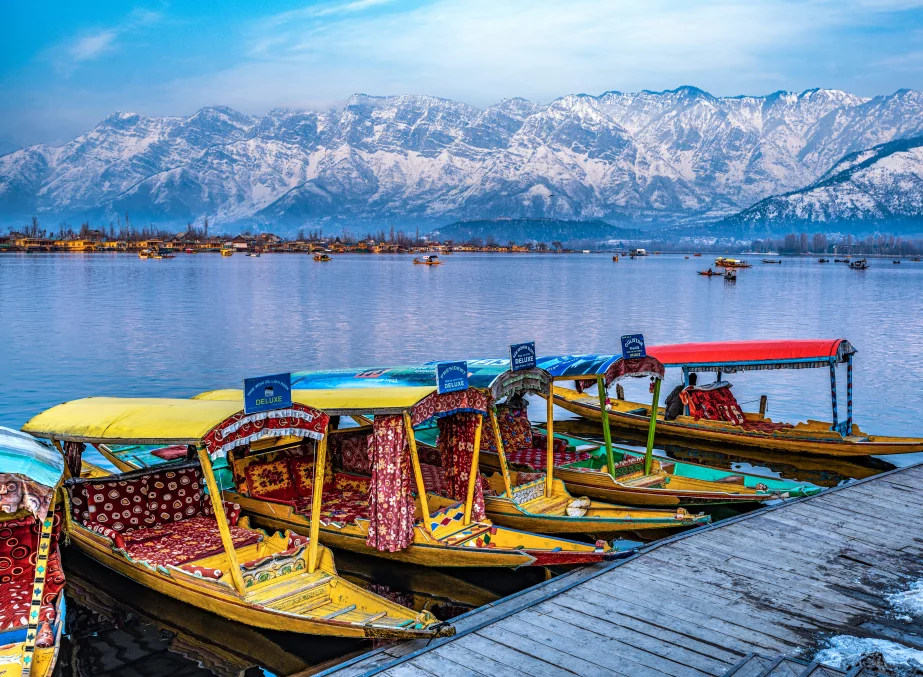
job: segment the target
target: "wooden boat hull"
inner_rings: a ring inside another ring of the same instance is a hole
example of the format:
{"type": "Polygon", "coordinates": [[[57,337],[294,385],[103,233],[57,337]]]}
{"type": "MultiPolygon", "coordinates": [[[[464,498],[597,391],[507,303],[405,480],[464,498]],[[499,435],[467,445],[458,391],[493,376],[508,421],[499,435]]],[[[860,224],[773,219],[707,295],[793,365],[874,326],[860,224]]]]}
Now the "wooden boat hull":
{"type": "MultiPolygon", "coordinates": [[[[753,447],[761,450],[837,456],[860,456],[923,452],[923,439],[873,436],[865,436],[854,426],[854,435],[845,438],[829,430],[830,424],[817,421],[808,421],[784,432],[771,434],[744,430],[725,422],[700,420],[696,421],[690,417],[680,416],[674,421],[658,420],[656,434],[658,440],[669,439],[695,441],[701,440],[733,447],[753,447]]],[[[649,423],[650,406],[614,399],[607,415],[612,428],[647,431],[649,423]]],[[[554,386],[554,403],[566,410],[594,421],[601,421],[599,404],[595,397],[580,394],[575,391],[554,386]]]]}
{"type": "MultiPolygon", "coordinates": [[[[428,637],[455,634],[450,626],[441,626],[437,629],[422,630],[403,628],[362,627],[335,619],[310,618],[292,613],[277,612],[255,603],[250,603],[225,586],[202,579],[172,577],[158,569],[134,562],[112,550],[107,539],[75,526],[69,532],[71,542],[79,551],[121,575],[160,593],[218,615],[250,626],[281,631],[318,635],[399,639],[428,637]]],[[[338,585],[353,585],[339,579],[338,585]]],[[[320,568],[315,575],[321,575],[320,568]]]]}
{"type": "MultiPolygon", "coordinates": [[[[361,554],[425,566],[440,567],[489,567],[516,568],[523,566],[550,566],[560,564],[579,564],[610,560],[626,554],[614,551],[603,551],[586,544],[544,538],[536,534],[494,530],[490,537],[494,542],[477,546],[477,538],[467,540],[464,544],[448,545],[432,538],[419,523],[415,529],[414,540],[408,548],[394,552],[380,551],[367,545],[365,530],[355,525],[348,525],[342,528],[321,525],[319,532],[320,541],[325,545],[361,554]],[[496,543],[505,539],[510,542],[507,549],[496,543]]],[[[288,529],[300,533],[307,533],[311,522],[307,517],[294,512],[287,506],[263,501],[231,492],[224,492],[227,499],[239,503],[245,514],[249,515],[255,525],[278,530],[288,529]]],[[[432,510],[433,503],[438,497],[430,497],[432,510]]]]}

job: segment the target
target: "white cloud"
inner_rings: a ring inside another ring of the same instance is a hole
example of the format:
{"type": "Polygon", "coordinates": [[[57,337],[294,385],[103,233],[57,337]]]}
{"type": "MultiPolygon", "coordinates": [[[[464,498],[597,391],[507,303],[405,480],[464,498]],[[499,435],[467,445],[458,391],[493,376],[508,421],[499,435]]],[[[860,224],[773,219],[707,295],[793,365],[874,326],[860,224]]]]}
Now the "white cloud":
{"type": "Polygon", "coordinates": [[[87,35],[77,39],[70,48],[70,54],[73,59],[78,62],[94,59],[110,49],[117,35],[117,31],[109,29],[101,31],[95,34],[87,35]]]}

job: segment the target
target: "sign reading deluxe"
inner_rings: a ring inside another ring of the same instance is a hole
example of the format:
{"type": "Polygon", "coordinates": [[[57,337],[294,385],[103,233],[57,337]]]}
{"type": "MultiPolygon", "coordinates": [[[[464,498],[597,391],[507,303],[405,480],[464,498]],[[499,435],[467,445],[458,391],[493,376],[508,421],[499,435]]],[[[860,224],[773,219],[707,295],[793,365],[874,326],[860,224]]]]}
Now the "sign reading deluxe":
{"type": "Polygon", "coordinates": [[[437,389],[439,394],[465,390],[468,388],[468,377],[467,362],[462,361],[460,362],[445,362],[436,364],[437,389]]]}
{"type": "Polygon", "coordinates": [[[274,375],[254,378],[244,379],[244,413],[248,415],[259,412],[292,407],[291,382],[291,373],[283,373],[274,375]]]}
{"type": "Polygon", "coordinates": [[[526,342],[528,343],[512,344],[510,347],[510,357],[511,371],[517,371],[536,368],[536,351],[534,342],[526,342]]]}

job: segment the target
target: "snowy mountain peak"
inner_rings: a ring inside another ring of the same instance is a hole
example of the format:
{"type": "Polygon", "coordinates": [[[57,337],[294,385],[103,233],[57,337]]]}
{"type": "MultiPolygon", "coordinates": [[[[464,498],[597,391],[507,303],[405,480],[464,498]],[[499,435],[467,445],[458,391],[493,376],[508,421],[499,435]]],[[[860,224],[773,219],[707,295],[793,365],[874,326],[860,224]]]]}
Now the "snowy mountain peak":
{"type": "Polygon", "coordinates": [[[31,146],[0,157],[0,216],[5,225],[17,225],[34,213],[54,219],[106,219],[129,210],[138,219],[181,224],[208,215],[213,223],[271,224],[280,229],[317,222],[362,220],[439,223],[460,218],[547,217],[570,219],[608,218],[622,222],[653,223],[713,220],[743,210],[771,196],[797,191],[869,160],[863,152],[891,141],[923,136],[923,94],[909,89],[870,99],[824,88],[757,96],[717,97],[689,85],[670,90],[566,95],[544,105],[513,97],[484,108],[433,96],[353,94],[341,109],[322,111],[275,110],[253,117],[224,106],[208,106],[187,117],[148,117],[135,113],[115,113],[62,147],[31,146]]]}

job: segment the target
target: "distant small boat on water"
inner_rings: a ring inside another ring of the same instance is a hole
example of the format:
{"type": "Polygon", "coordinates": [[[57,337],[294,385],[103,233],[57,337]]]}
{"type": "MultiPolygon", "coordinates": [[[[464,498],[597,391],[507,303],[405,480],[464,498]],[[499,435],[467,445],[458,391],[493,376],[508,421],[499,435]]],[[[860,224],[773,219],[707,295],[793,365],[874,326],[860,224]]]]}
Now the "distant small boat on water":
{"type": "Polygon", "coordinates": [[[764,264],[781,264],[782,260],[765,259],[761,259],[764,264]]]}
{"type": "Polygon", "coordinates": [[[698,275],[711,277],[712,276],[722,276],[723,272],[710,270],[704,271],[698,271],[698,275]]]}
{"type": "Polygon", "coordinates": [[[426,255],[424,256],[415,258],[413,261],[414,264],[431,265],[438,265],[442,263],[439,259],[437,255],[426,255]]]}
{"type": "Polygon", "coordinates": [[[850,258],[846,258],[842,259],[834,259],[834,262],[841,263],[850,263],[850,258]]]}
{"type": "Polygon", "coordinates": [[[613,254],[612,259],[614,262],[618,262],[619,261],[619,257],[618,255],[614,255],[613,254]]]}
{"type": "Polygon", "coordinates": [[[332,260],[330,256],[324,253],[316,253],[313,258],[314,261],[324,262],[328,262],[332,260]]]}
{"type": "Polygon", "coordinates": [[[860,259],[862,260],[852,261],[849,263],[849,267],[856,270],[866,270],[868,267],[868,262],[864,259],[860,259]]]}
{"type": "Polygon", "coordinates": [[[730,269],[727,269],[724,274],[725,281],[731,281],[736,282],[737,278],[737,275],[735,271],[730,269]]]}
{"type": "Polygon", "coordinates": [[[829,262],[829,259],[822,258],[818,258],[818,263],[825,263],[829,262]]]}
{"type": "Polygon", "coordinates": [[[895,264],[899,264],[902,262],[899,260],[893,260],[892,263],[895,264]]]}

